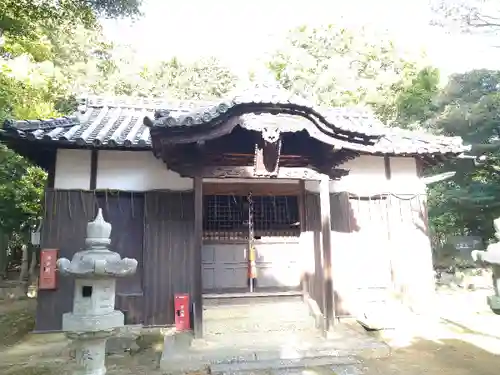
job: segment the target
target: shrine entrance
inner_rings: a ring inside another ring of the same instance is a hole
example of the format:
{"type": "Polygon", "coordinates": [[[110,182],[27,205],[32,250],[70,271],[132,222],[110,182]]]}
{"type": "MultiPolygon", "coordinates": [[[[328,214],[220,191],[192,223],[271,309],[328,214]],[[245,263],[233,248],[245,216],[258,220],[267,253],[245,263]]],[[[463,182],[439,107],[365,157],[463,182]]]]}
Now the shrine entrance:
{"type": "MultiPolygon", "coordinates": [[[[249,184],[247,195],[235,189],[233,194],[204,195],[203,210],[202,280],[204,293],[252,292],[261,291],[287,291],[300,289],[302,269],[301,254],[299,246],[300,228],[299,199],[298,195],[266,195],[262,192],[255,195],[251,192],[253,184],[249,184]]],[[[289,183],[297,188],[298,184],[289,183]]]]}
{"type": "Polygon", "coordinates": [[[195,337],[203,335],[204,306],[207,292],[240,291],[255,296],[258,290],[298,290],[320,302],[324,316],[324,330],[328,330],[335,316],[331,260],[330,181],[345,177],[350,172],[340,167],[347,161],[355,158],[372,145],[378,134],[374,130],[366,134],[353,128],[354,121],[360,122],[358,114],[351,116],[343,112],[329,114],[329,120],[311,106],[283,92],[263,90],[260,97],[259,91],[251,91],[230,101],[210,106],[196,113],[173,114],[168,110],[156,110],[153,119],[146,117],[143,123],[149,127],[154,155],[167,164],[168,169],[193,180],[193,194],[192,285],[193,318],[195,337]],[[318,183],[319,200],[314,217],[314,231],[321,234],[321,243],[300,247],[299,238],[304,229],[304,193],[306,180],[318,183]],[[314,284],[302,277],[304,264],[302,256],[313,258],[317,272],[314,284]]]}

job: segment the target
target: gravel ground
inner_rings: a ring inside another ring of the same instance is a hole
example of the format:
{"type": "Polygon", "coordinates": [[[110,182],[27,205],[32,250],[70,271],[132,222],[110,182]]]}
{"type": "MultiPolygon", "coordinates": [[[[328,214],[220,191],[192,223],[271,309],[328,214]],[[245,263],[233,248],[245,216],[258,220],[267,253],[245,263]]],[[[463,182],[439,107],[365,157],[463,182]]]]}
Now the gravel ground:
{"type": "Polygon", "coordinates": [[[369,375],[420,375],[424,374],[437,375],[492,375],[497,374],[500,367],[500,356],[491,353],[481,349],[476,346],[460,340],[443,340],[441,344],[430,341],[422,340],[406,348],[396,349],[390,357],[385,359],[364,361],[364,374],[369,375]]]}

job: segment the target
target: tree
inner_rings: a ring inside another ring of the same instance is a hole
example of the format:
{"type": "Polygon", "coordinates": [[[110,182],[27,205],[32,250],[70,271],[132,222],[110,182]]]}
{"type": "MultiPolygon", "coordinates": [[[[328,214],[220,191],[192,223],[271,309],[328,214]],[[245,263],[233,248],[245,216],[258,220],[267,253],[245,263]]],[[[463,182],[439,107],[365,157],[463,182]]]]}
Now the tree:
{"type": "Polygon", "coordinates": [[[500,116],[500,71],[475,70],[467,73],[453,75],[446,87],[440,92],[435,101],[436,105],[435,115],[425,124],[431,131],[450,136],[461,136],[465,142],[473,145],[473,151],[487,154],[491,158],[481,165],[475,165],[469,161],[455,161],[447,164],[443,167],[458,171],[453,180],[442,182],[432,187],[429,194],[430,220],[435,233],[442,233],[468,235],[479,235],[486,239],[492,238],[493,233],[492,220],[500,215],[500,174],[497,169],[500,161],[500,116]]]}
{"type": "MultiPolygon", "coordinates": [[[[114,50],[109,65],[104,68],[106,79],[98,79],[87,86],[91,93],[148,97],[164,97],[168,99],[212,99],[221,97],[235,87],[238,78],[229,69],[223,66],[215,58],[205,58],[192,62],[183,62],[176,58],[148,65],[134,65],[131,56],[131,49],[118,48],[114,50]]],[[[103,72],[97,72],[96,77],[102,76],[103,72]]],[[[95,67],[99,70],[103,70],[103,67],[95,67]]]]}
{"type": "Polygon", "coordinates": [[[392,123],[398,119],[401,108],[404,104],[404,99],[396,99],[398,94],[413,84],[415,80],[429,79],[433,86],[435,71],[429,68],[421,72],[424,66],[400,52],[400,48],[384,35],[378,34],[372,30],[360,29],[348,29],[333,25],[318,28],[300,27],[290,32],[285,46],[272,55],[267,64],[278,82],[285,88],[310,99],[322,105],[333,106],[358,105],[370,105],[385,122],[392,123]]]}
{"type": "Polygon", "coordinates": [[[75,25],[83,24],[88,28],[95,26],[99,16],[112,18],[123,17],[130,17],[140,15],[140,7],[142,0],[65,0],[61,1],[43,0],[34,1],[28,0],[3,0],[0,4],[0,35],[2,34],[23,38],[35,39],[41,28],[46,27],[54,27],[61,22],[69,22],[75,25]]]}
{"type": "Polygon", "coordinates": [[[435,14],[431,22],[432,24],[441,26],[450,27],[458,26],[459,30],[466,32],[496,32],[500,27],[500,4],[494,0],[434,0],[431,4],[435,14]]]}
{"type": "Polygon", "coordinates": [[[403,128],[416,129],[429,127],[425,125],[434,115],[437,109],[436,98],[440,90],[440,74],[438,69],[430,67],[424,67],[416,73],[414,77],[410,80],[405,82],[398,82],[392,86],[392,92],[385,98],[385,102],[379,104],[378,112],[385,113],[394,113],[394,119],[393,124],[403,128]]]}

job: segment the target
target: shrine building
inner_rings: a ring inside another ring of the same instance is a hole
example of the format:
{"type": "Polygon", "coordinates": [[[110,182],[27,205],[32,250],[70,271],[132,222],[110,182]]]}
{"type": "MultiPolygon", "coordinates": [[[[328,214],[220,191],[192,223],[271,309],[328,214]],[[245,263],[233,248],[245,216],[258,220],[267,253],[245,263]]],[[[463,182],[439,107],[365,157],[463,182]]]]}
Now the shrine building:
{"type": "MultiPolygon", "coordinates": [[[[85,97],[75,115],[56,119],[8,121],[0,131],[0,140],[48,172],[41,237],[41,249],[58,249],[58,256],[69,258],[84,247],[86,223],[94,218],[98,208],[102,208],[105,220],[112,224],[112,250],[139,261],[135,276],[118,281],[116,306],[126,314],[126,323],[148,326],[169,325],[174,321],[173,297],[177,293],[188,293],[191,301],[194,331],[199,337],[203,331],[203,307],[207,300],[223,296],[301,295],[312,311],[321,316],[321,329],[328,330],[338,319],[369,314],[375,300],[379,305],[393,299],[414,309],[425,308],[435,291],[426,209],[426,182],[422,174],[423,168],[460,156],[468,149],[459,138],[441,137],[384,126],[370,111],[357,108],[320,108],[285,91],[270,89],[253,89],[213,102],[169,102],[158,99],[85,97]]],[[[62,314],[71,310],[73,289],[70,278],[58,278],[56,290],[39,290],[36,332],[60,331],[62,314]]]]}

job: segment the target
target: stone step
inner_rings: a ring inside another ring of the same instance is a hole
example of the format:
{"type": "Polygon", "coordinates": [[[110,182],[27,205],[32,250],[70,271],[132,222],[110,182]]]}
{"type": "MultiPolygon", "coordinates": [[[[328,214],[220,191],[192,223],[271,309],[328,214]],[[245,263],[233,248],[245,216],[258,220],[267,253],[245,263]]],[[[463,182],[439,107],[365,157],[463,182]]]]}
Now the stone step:
{"type": "Polygon", "coordinates": [[[265,292],[243,293],[225,293],[203,294],[203,306],[243,305],[262,304],[267,303],[271,304],[285,302],[296,302],[302,300],[302,293],[299,291],[290,291],[286,292],[265,292]]]}
{"type": "Polygon", "coordinates": [[[160,364],[160,368],[165,372],[171,374],[178,374],[199,371],[203,369],[207,369],[212,373],[223,374],[240,373],[268,370],[279,370],[305,368],[324,366],[346,366],[359,364],[360,362],[357,358],[344,351],[317,352],[313,351],[305,352],[294,358],[281,358],[283,353],[267,351],[258,351],[254,352],[227,352],[223,354],[217,352],[207,353],[203,355],[194,356],[186,353],[175,355],[168,358],[162,357],[160,364]]]}
{"type": "Polygon", "coordinates": [[[277,323],[269,322],[247,322],[243,321],[239,324],[231,321],[229,330],[227,325],[217,322],[218,323],[205,324],[204,331],[207,334],[226,334],[230,332],[233,333],[260,333],[283,332],[309,331],[314,328],[314,323],[311,319],[303,322],[275,322],[277,323]]]}
{"type": "MultiPolygon", "coordinates": [[[[310,357],[294,359],[274,359],[239,363],[219,364],[214,364],[210,366],[210,370],[211,374],[225,375],[226,374],[244,374],[248,373],[252,374],[256,371],[276,372],[279,373],[283,370],[288,370],[286,373],[289,374],[289,370],[295,370],[314,367],[327,366],[335,366],[335,369],[332,369],[332,375],[334,370],[338,372],[342,368],[348,369],[356,367],[353,365],[359,365],[359,362],[352,357],[340,357],[325,356],[321,357],[310,357]]],[[[351,374],[355,374],[353,371],[351,374]]]]}
{"type": "Polygon", "coordinates": [[[283,302],[279,304],[254,304],[250,306],[245,305],[208,307],[204,311],[204,333],[210,335],[221,335],[229,333],[234,334],[249,333],[254,334],[259,333],[265,336],[271,333],[277,333],[282,334],[288,332],[297,332],[315,330],[315,325],[314,320],[310,315],[306,305],[301,301],[297,302],[283,302]]]}
{"type": "Polygon", "coordinates": [[[281,319],[286,319],[290,320],[305,317],[309,315],[309,313],[307,305],[301,301],[297,302],[282,302],[278,304],[268,304],[264,303],[260,304],[254,303],[250,305],[225,305],[204,307],[203,316],[204,321],[214,320],[215,319],[246,318],[258,318],[256,319],[273,317],[281,319]]]}
{"type": "Polygon", "coordinates": [[[390,355],[390,346],[368,335],[346,328],[337,327],[336,333],[329,339],[305,333],[296,334],[290,333],[262,335],[258,333],[250,334],[239,334],[223,335],[217,339],[207,337],[193,341],[192,345],[183,349],[176,346],[174,342],[168,342],[166,338],[161,364],[163,370],[177,373],[195,371],[210,368],[214,371],[222,373],[253,371],[257,368],[265,369],[269,366],[274,368],[327,366],[333,364],[345,365],[355,363],[357,358],[368,359],[384,358],[390,355]]]}

